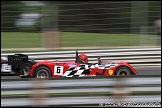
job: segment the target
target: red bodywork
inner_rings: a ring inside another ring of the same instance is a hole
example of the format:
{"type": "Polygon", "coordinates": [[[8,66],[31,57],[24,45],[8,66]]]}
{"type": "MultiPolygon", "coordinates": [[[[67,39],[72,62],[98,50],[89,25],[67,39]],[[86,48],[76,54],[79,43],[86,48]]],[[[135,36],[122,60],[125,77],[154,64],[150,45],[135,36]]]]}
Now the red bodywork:
{"type": "MultiPolygon", "coordinates": [[[[29,75],[30,77],[34,76],[34,73],[35,69],[39,67],[40,66],[44,66],[48,67],[51,71],[52,78],[59,78],[64,76],[67,71],[68,71],[70,67],[74,67],[76,68],[81,66],[82,65],[86,65],[84,64],[75,63],[75,61],[69,62],[56,62],[46,61],[48,60],[40,62],[39,62],[33,65],[30,71],[29,75]],[[57,68],[60,68],[59,73],[55,72],[57,71],[57,68]]],[[[84,76],[97,76],[99,74],[105,76],[112,76],[116,75],[114,74],[117,68],[123,66],[130,68],[131,71],[133,75],[138,75],[138,74],[134,68],[129,64],[125,62],[121,62],[117,63],[107,63],[106,66],[113,65],[116,65],[112,67],[111,66],[108,68],[104,68],[105,66],[103,67],[98,67],[98,64],[89,65],[88,63],[87,66],[90,66],[86,68],[89,69],[90,72],[88,74],[84,74],[84,76]]]]}

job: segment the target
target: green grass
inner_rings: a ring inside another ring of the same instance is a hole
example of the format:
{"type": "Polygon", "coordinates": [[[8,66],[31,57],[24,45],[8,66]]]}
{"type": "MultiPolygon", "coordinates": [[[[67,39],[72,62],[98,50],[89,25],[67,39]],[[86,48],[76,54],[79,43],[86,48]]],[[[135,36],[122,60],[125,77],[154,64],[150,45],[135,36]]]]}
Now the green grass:
{"type": "MultiPolygon", "coordinates": [[[[139,42],[142,42],[146,45],[153,45],[156,43],[150,40],[151,35],[141,35],[143,36],[142,41],[141,40],[140,35],[136,34],[110,34],[92,33],[87,33],[69,32],[62,32],[60,37],[61,43],[60,42],[61,47],[82,47],[101,46],[138,46],[142,44],[139,42]]],[[[1,48],[39,48],[43,47],[44,41],[43,35],[39,33],[32,33],[14,32],[1,32],[1,48]]]]}
{"type": "Polygon", "coordinates": [[[38,33],[29,33],[13,32],[1,32],[1,48],[27,48],[32,47],[30,48],[35,47],[41,47],[42,41],[42,36],[38,33]]]}

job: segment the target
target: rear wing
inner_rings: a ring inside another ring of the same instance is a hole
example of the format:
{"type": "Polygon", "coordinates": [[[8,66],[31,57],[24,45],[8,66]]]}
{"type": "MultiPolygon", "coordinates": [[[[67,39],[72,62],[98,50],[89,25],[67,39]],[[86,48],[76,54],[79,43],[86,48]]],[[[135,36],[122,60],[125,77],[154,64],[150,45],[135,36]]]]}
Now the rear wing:
{"type": "Polygon", "coordinates": [[[16,54],[14,55],[8,55],[8,64],[10,65],[14,65],[21,66],[28,62],[28,56],[23,54],[16,54]]]}

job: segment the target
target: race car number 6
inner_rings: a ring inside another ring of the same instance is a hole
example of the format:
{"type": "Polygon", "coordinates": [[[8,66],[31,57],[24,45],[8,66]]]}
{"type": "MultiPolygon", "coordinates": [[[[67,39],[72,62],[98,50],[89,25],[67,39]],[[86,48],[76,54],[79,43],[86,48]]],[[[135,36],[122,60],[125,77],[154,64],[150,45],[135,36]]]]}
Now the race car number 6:
{"type": "Polygon", "coordinates": [[[63,73],[63,66],[54,66],[54,75],[62,75],[63,73]]]}

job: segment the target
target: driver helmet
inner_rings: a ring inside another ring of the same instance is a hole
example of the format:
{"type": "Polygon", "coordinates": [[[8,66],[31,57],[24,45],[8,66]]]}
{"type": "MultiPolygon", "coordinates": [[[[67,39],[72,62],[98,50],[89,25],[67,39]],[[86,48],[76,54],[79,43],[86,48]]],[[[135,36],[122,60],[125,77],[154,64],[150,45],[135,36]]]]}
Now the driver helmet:
{"type": "Polygon", "coordinates": [[[85,54],[81,54],[80,53],[79,58],[82,63],[88,63],[88,56],[85,54]]]}

